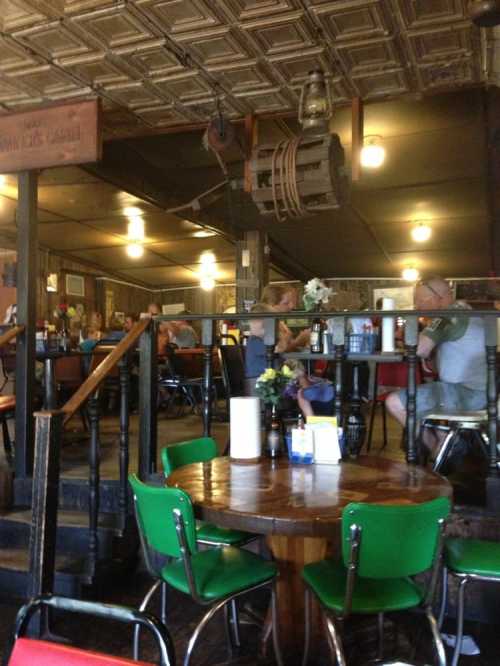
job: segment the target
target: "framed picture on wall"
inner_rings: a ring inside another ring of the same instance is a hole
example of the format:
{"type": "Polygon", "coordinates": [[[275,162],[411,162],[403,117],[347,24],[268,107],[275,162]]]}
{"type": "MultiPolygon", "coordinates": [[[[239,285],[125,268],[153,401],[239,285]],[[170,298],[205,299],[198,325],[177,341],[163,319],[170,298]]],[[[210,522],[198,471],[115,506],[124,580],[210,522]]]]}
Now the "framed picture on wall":
{"type": "Polygon", "coordinates": [[[85,278],[83,275],[71,274],[66,274],[65,278],[65,282],[66,294],[72,296],[76,296],[81,298],[85,298],[85,278]]]}

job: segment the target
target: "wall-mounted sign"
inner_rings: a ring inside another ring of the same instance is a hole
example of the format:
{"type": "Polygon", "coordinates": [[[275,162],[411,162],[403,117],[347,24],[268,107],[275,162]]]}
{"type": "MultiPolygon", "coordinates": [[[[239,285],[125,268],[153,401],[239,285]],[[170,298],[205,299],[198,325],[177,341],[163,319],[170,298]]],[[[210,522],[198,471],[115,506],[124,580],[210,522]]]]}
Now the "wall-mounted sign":
{"type": "Polygon", "coordinates": [[[98,161],[102,153],[102,135],[99,124],[99,103],[97,99],[80,102],[52,106],[26,112],[7,114],[0,116],[0,173],[6,173],[32,169],[71,164],[80,164],[98,161]]]}

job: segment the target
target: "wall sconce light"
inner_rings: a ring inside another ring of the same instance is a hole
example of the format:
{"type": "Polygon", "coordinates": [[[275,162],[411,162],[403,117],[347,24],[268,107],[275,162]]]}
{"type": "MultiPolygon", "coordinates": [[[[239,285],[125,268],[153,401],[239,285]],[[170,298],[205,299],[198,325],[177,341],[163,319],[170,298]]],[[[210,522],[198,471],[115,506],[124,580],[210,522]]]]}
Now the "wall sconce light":
{"type": "Polygon", "coordinates": [[[214,254],[210,252],[205,252],[200,257],[200,287],[204,290],[208,291],[213,289],[215,286],[215,278],[217,273],[216,268],[216,258],[214,254]]]}
{"type": "Polygon", "coordinates": [[[329,122],[333,114],[333,108],[329,83],[326,79],[322,70],[318,69],[309,72],[308,77],[302,88],[299,105],[298,120],[302,127],[303,133],[310,136],[321,136],[329,133],[329,122]]]}
{"type": "Polygon", "coordinates": [[[385,150],[380,141],[380,137],[374,136],[369,136],[365,138],[363,147],[361,151],[360,158],[361,165],[366,168],[378,168],[385,162],[385,150]]]}
{"type": "Polygon", "coordinates": [[[129,240],[134,241],[143,241],[145,237],[145,224],[143,218],[139,216],[134,216],[129,219],[127,227],[127,236],[129,240]]]}

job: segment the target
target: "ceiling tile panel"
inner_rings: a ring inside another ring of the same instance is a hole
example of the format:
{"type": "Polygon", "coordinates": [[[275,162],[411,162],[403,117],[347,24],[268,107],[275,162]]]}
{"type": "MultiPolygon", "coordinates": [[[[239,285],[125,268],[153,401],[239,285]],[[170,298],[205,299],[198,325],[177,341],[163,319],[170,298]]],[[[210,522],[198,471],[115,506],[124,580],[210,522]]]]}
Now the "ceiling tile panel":
{"type": "Polygon", "coordinates": [[[464,59],[457,62],[425,66],[418,69],[417,74],[422,88],[428,91],[437,91],[454,87],[472,85],[479,81],[479,70],[476,61],[471,59],[464,59]]]}
{"type": "Polygon", "coordinates": [[[146,83],[135,81],[137,82],[121,83],[104,86],[104,90],[109,97],[116,102],[131,109],[149,107],[164,104],[165,100],[154,88],[146,83]]]}
{"type": "Polygon", "coordinates": [[[235,96],[246,104],[251,108],[254,113],[270,113],[279,109],[291,108],[293,104],[289,95],[284,89],[276,88],[260,91],[251,91],[239,93],[235,96]]]}
{"type": "Polygon", "coordinates": [[[153,80],[155,87],[166,96],[171,98],[175,97],[183,102],[198,98],[204,98],[209,94],[213,96],[213,90],[207,81],[201,77],[198,71],[189,71],[189,72],[156,79],[153,80]]]}
{"type": "Polygon", "coordinates": [[[155,36],[150,28],[129,10],[126,3],[121,2],[110,7],[77,15],[70,19],[98,40],[104,47],[113,48],[127,44],[144,41],[155,36]]]}
{"type": "Polygon", "coordinates": [[[225,7],[226,11],[230,12],[235,20],[242,21],[266,17],[296,9],[300,6],[300,0],[226,0],[225,7]]]}
{"type": "Polygon", "coordinates": [[[347,40],[354,40],[378,38],[387,36],[392,30],[392,25],[387,11],[384,11],[382,0],[352,0],[350,1],[334,1],[314,5],[311,10],[319,21],[326,34],[337,43],[347,40]]]}
{"type": "Polygon", "coordinates": [[[92,53],[81,56],[63,58],[57,62],[60,66],[70,71],[77,76],[79,80],[94,87],[99,87],[114,84],[122,84],[130,80],[130,75],[122,68],[117,64],[116,60],[104,53],[92,53]]]}
{"type": "MultiPolygon", "coordinates": [[[[185,102],[183,107],[199,120],[201,120],[205,122],[213,118],[217,112],[216,102],[213,93],[211,96],[204,99],[197,99],[185,102]]],[[[228,118],[238,118],[242,116],[244,105],[236,104],[227,100],[226,96],[222,95],[218,99],[222,111],[228,118]]]]}
{"type": "Polygon", "coordinates": [[[138,267],[124,270],[121,270],[121,273],[128,276],[132,279],[141,281],[157,287],[164,285],[172,286],[175,285],[194,285],[198,283],[199,279],[198,275],[186,268],[175,266],[162,266],[164,267],[142,268],[138,267]]]}
{"type": "Polygon", "coordinates": [[[318,68],[322,69],[327,75],[332,73],[331,61],[323,46],[316,46],[291,54],[287,53],[274,55],[268,58],[268,62],[276,68],[286,82],[292,85],[302,84],[307,77],[309,72],[318,68]]]}
{"type": "Polygon", "coordinates": [[[267,57],[279,53],[301,50],[315,45],[314,37],[305,18],[304,11],[294,11],[263,19],[242,23],[241,27],[267,57]]]}
{"type": "Polygon", "coordinates": [[[43,0],[39,1],[35,0],[3,0],[1,4],[0,21],[0,26],[3,31],[10,31],[38,23],[59,15],[63,8],[63,0],[43,0]]]}
{"type": "Polygon", "coordinates": [[[230,63],[247,60],[251,54],[248,46],[239,31],[236,28],[227,26],[208,30],[180,34],[176,37],[176,41],[186,49],[201,64],[206,67],[226,63],[230,63]]]}
{"type": "Polygon", "coordinates": [[[190,121],[194,121],[196,118],[184,110],[179,110],[172,104],[168,105],[156,106],[136,109],[135,112],[146,124],[152,127],[165,127],[185,124],[190,121]]]}
{"type": "Polygon", "coordinates": [[[140,259],[133,259],[128,256],[126,252],[126,244],[117,247],[115,238],[115,247],[111,248],[84,249],[80,250],[78,248],[71,251],[71,256],[97,264],[105,265],[112,270],[118,270],[134,268],[137,266],[148,267],[153,267],[162,266],[169,263],[164,258],[159,256],[145,248],[143,255],[140,259]]]}
{"type": "Polygon", "coordinates": [[[210,73],[217,77],[221,85],[227,90],[233,94],[251,89],[268,88],[276,84],[271,72],[263,65],[256,60],[248,60],[241,63],[227,64],[220,65],[207,68],[210,73]]]}
{"type": "Polygon", "coordinates": [[[90,49],[84,38],[69,27],[57,20],[46,23],[40,24],[21,30],[12,33],[14,39],[27,48],[49,59],[55,59],[88,53],[90,49]]]}
{"type": "Polygon", "coordinates": [[[217,15],[216,10],[222,3],[205,2],[204,0],[138,0],[137,7],[159,26],[162,31],[173,34],[219,26],[222,22],[221,18],[217,15]]]}
{"type": "Polygon", "coordinates": [[[384,69],[397,68],[399,64],[399,55],[394,40],[390,38],[379,40],[367,40],[362,42],[352,43],[348,45],[344,44],[337,47],[337,54],[351,75],[355,75],[361,72],[372,69],[384,69]]]}
{"type": "Polygon", "coordinates": [[[408,28],[416,28],[433,25],[465,19],[466,17],[464,0],[396,0],[399,6],[403,20],[408,28]]]}
{"type": "MultiPolygon", "coordinates": [[[[68,76],[57,68],[50,65],[44,65],[13,72],[7,72],[6,77],[16,84],[20,84],[34,96],[42,95],[49,98],[62,93],[71,94],[78,93],[81,89],[70,76],[68,76]]],[[[88,90],[81,92],[89,92],[88,90]]]]}
{"type": "Polygon", "coordinates": [[[18,45],[13,39],[6,37],[2,37],[0,40],[0,72],[29,67],[31,67],[41,62],[35,55],[18,45]]]}
{"type": "Polygon", "coordinates": [[[390,71],[380,72],[374,72],[367,74],[356,74],[352,79],[354,84],[359,91],[362,97],[369,99],[383,96],[387,96],[403,94],[409,91],[406,74],[403,69],[395,69],[390,71]]]}
{"type": "MultiPolygon", "coordinates": [[[[55,250],[71,251],[86,247],[93,247],[110,248],[117,245],[118,240],[115,236],[109,235],[75,222],[46,222],[39,225],[38,229],[39,241],[44,244],[55,250]]],[[[101,251],[110,254],[110,249],[101,251]]]]}
{"type": "Polygon", "coordinates": [[[119,47],[114,50],[117,55],[131,67],[147,78],[152,78],[162,75],[178,73],[187,70],[173,53],[166,48],[166,40],[162,38],[147,41],[140,44],[135,44],[119,47]]]}
{"type": "Polygon", "coordinates": [[[435,29],[424,31],[413,31],[408,34],[408,41],[415,59],[419,64],[423,64],[438,60],[460,57],[470,57],[473,50],[471,24],[456,24],[451,27],[440,29],[435,29]]]}

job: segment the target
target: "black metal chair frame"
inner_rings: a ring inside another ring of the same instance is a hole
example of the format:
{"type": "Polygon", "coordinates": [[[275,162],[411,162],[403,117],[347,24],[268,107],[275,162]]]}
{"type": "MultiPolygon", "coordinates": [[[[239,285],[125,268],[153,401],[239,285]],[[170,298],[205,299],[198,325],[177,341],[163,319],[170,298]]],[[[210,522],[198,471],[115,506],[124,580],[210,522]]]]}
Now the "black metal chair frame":
{"type": "Polygon", "coordinates": [[[159,666],[175,666],[176,661],[173,641],[165,625],[152,614],[136,610],[132,608],[49,595],[43,595],[30,601],[19,609],[16,619],[14,634],[10,641],[4,656],[3,666],[7,666],[15,641],[25,635],[30,621],[34,614],[47,608],[92,616],[108,620],[110,619],[127,624],[131,624],[147,628],[153,635],[158,645],[160,658],[158,662],[159,666]]]}

